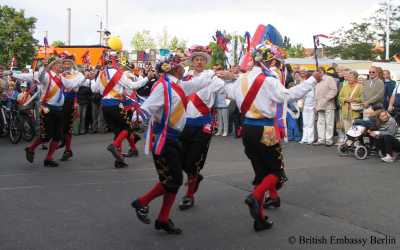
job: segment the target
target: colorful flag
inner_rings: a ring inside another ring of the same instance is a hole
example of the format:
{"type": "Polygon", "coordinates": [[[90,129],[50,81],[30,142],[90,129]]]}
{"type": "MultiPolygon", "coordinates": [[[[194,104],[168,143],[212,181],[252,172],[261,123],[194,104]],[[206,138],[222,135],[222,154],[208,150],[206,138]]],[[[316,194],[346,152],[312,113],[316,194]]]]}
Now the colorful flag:
{"type": "Polygon", "coordinates": [[[88,49],[82,56],[81,59],[82,59],[82,63],[85,64],[90,64],[90,58],[89,53],[90,53],[88,49]]]}
{"type": "Polygon", "coordinates": [[[313,36],[314,38],[314,47],[319,47],[320,43],[320,42],[319,38],[332,39],[336,37],[322,34],[318,34],[313,36]]]}
{"type": "Polygon", "coordinates": [[[48,41],[47,37],[44,37],[44,45],[45,47],[49,47],[48,41]]]}

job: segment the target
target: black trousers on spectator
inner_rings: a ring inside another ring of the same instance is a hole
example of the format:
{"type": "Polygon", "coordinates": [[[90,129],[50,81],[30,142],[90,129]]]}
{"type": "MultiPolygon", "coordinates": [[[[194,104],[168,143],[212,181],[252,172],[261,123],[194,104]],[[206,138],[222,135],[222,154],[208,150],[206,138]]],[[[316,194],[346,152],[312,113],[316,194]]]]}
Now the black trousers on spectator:
{"type": "Polygon", "coordinates": [[[154,162],[159,178],[160,182],[168,193],[177,193],[179,189],[183,182],[182,161],[182,146],[180,141],[167,138],[163,149],[160,155],[153,154],[153,158],[154,162]]]}
{"type": "Polygon", "coordinates": [[[198,127],[186,126],[182,133],[181,138],[182,143],[183,165],[183,169],[186,174],[190,177],[194,177],[198,175],[203,168],[205,163],[212,135],[207,133],[203,132],[203,127],[199,126],[198,127]]]}
{"type": "Polygon", "coordinates": [[[241,124],[241,115],[239,110],[236,105],[236,103],[233,104],[235,105],[232,111],[231,106],[231,105],[229,106],[228,125],[228,133],[236,132],[237,129],[240,128],[241,124]]]}
{"type": "Polygon", "coordinates": [[[382,138],[378,139],[378,146],[384,156],[387,154],[393,155],[391,154],[394,152],[400,152],[400,141],[393,136],[391,135],[384,135],[382,138]]]}

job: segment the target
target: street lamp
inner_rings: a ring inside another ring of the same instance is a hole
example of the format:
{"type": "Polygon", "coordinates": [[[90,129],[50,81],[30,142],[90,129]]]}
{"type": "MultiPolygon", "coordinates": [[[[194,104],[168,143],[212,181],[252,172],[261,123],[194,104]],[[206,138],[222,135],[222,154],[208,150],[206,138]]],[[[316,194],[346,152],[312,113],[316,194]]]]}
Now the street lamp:
{"type": "Polygon", "coordinates": [[[103,30],[102,17],[98,14],[95,15],[99,18],[99,30],[97,31],[99,34],[99,45],[102,45],[103,37],[103,30]]]}
{"type": "Polygon", "coordinates": [[[385,57],[386,61],[389,61],[389,57],[390,43],[390,23],[391,5],[390,0],[387,0],[386,5],[386,40],[386,53],[385,57]]]}

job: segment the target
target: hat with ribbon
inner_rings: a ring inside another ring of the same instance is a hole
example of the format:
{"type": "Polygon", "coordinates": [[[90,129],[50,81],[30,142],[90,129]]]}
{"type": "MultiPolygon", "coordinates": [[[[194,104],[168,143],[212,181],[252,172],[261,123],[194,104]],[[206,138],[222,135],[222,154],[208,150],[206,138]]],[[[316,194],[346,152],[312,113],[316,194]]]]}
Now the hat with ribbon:
{"type": "Polygon", "coordinates": [[[186,62],[186,58],[180,54],[174,53],[173,53],[168,56],[168,57],[164,59],[159,61],[156,67],[157,71],[160,73],[168,73],[170,72],[179,66],[184,66],[182,65],[186,62]]]}
{"type": "Polygon", "coordinates": [[[211,48],[210,48],[207,46],[195,45],[190,48],[189,48],[187,53],[190,58],[190,59],[192,62],[194,58],[198,56],[200,56],[206,59],[208,65],[211,61],[211,48]]]}

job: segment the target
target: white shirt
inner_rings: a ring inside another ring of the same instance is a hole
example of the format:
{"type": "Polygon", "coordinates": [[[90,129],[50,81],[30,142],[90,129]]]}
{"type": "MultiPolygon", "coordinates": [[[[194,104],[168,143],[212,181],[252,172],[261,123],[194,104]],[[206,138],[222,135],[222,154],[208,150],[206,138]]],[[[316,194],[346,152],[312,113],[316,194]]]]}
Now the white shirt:
{"type": "MultiPolygon", "coordinates": [[[[315,78],[311,77],[300,84],[288,89],[283,86],[279,80],[273,77],[266,77],[263,84],[258,93],[250,109],[246,112],[245,117],[255,119],[274,118],[276,113],[276,104],[280,103],[284,103],[285,99],[288,102],[300,99],[313,88],[316,82],[315,78]]],[[[257,76],[262,72],[261,68],[254,66],[250,72],[243,74],[232,84],[225,85],[225,89],[228,95],[228,98],[235,100],[239,108],[239,110],[247,93],[257,76]],[[247,79],[248,88],[244,85],[247,79]]]]}
{"type": "MultiPolygon", "coordinates": [[[[140,108],[151,114],[153,121],[160,123],[161,121],[164,110],[164,89],[162,84],[156,84],[152,92],[142,105],[140,108]]],[[[173,129],[180,131],[182,131],[186,123],[187,114],[184,106],[182,101],[180,97],[174,89],[172,89],[171,97],[171,101],[170,114],[168,126],[173,129]]],[[[190,95],[211,84],[211,75],[207,71],[198,75],[187,81],[180,81],[172,75],[168,74],[167,75],[171,82],[179,84],[182,88],[186,96],[190,95]]]]}
{"type": "Polygon", "coordinates": [[[314,87],[309,91],[308,91],[304,98],[304,109],[314,109],[315,107],[315,91],[314,87]]]}
{"type": "MultiPolygon", "coordinates": [[[[64,94],[62,93],[60,94],[61,90],[54,81],[50,78],[49,73],[56,78],[57,74],[52,71],[48,71],[43,67],[41,67],[38,73],[34,75],[31,73],[16,74],[12,76],[21,80],[29,80],[31,81],[36,80],[41,87],[41,91],[42,97],[48,92],[47,100],[45,100],[47,104],[55,106],[63,106],[64,102],[64,94]]],[[[60,74],[57,76],[60,78],[65,89],[73,89],[77,88],[84,78],[83,74],[79,73],[71,77],[65,77],[60,74]]]]}
{"type": "MultiPolygon", "coordinates": [[[[205,70],[199,74],[203,74],[202,75],[201,77],[205,77],[211,81],[208,86],[203,88],[195,93],[203,102],[210,110],[214,105],[217,93],[222,92],[224,84],[224,81],[215,76],[216,77],[213,77],[215,73],[211,70],[205,70]]],[[[203,116],[193,103],[192,101],[188,101],[187,110],[186,108],[187,118],[195,118],[203,116]]],[[[199,77],[199,75],[195,75],[193,71],[190,71],[186,77],[191,76],[189,77],[194,78],[199,77]]]]}
{"type": "Polygon", "coordinates": [[[397,81],[396,86],[392,93],[392,96],[396,96],[396,94],[400,94],[400,89],[399,85],[400,87],[400,82],[398,82],[397,81]]]}
{"type": "MultiPolygon", "coordinates": [[[[129,72],[125,71],[118,82],[109,93],[105,96],[103,96],[103,99],[115,99],[122,100],[124,92],[133,90],[139,88],[143,86],[148,82],[148,78],[146,77],[138,81],[134,81],[129,78],[129,72]]],[[[100,72],[96,80],[95,84],[93,84],[91,88],[94,93],[99,93],[103,94],[104,91],[107,85],[118,70],[112,68],[110,69],[106,69],[100,72]]]]}

